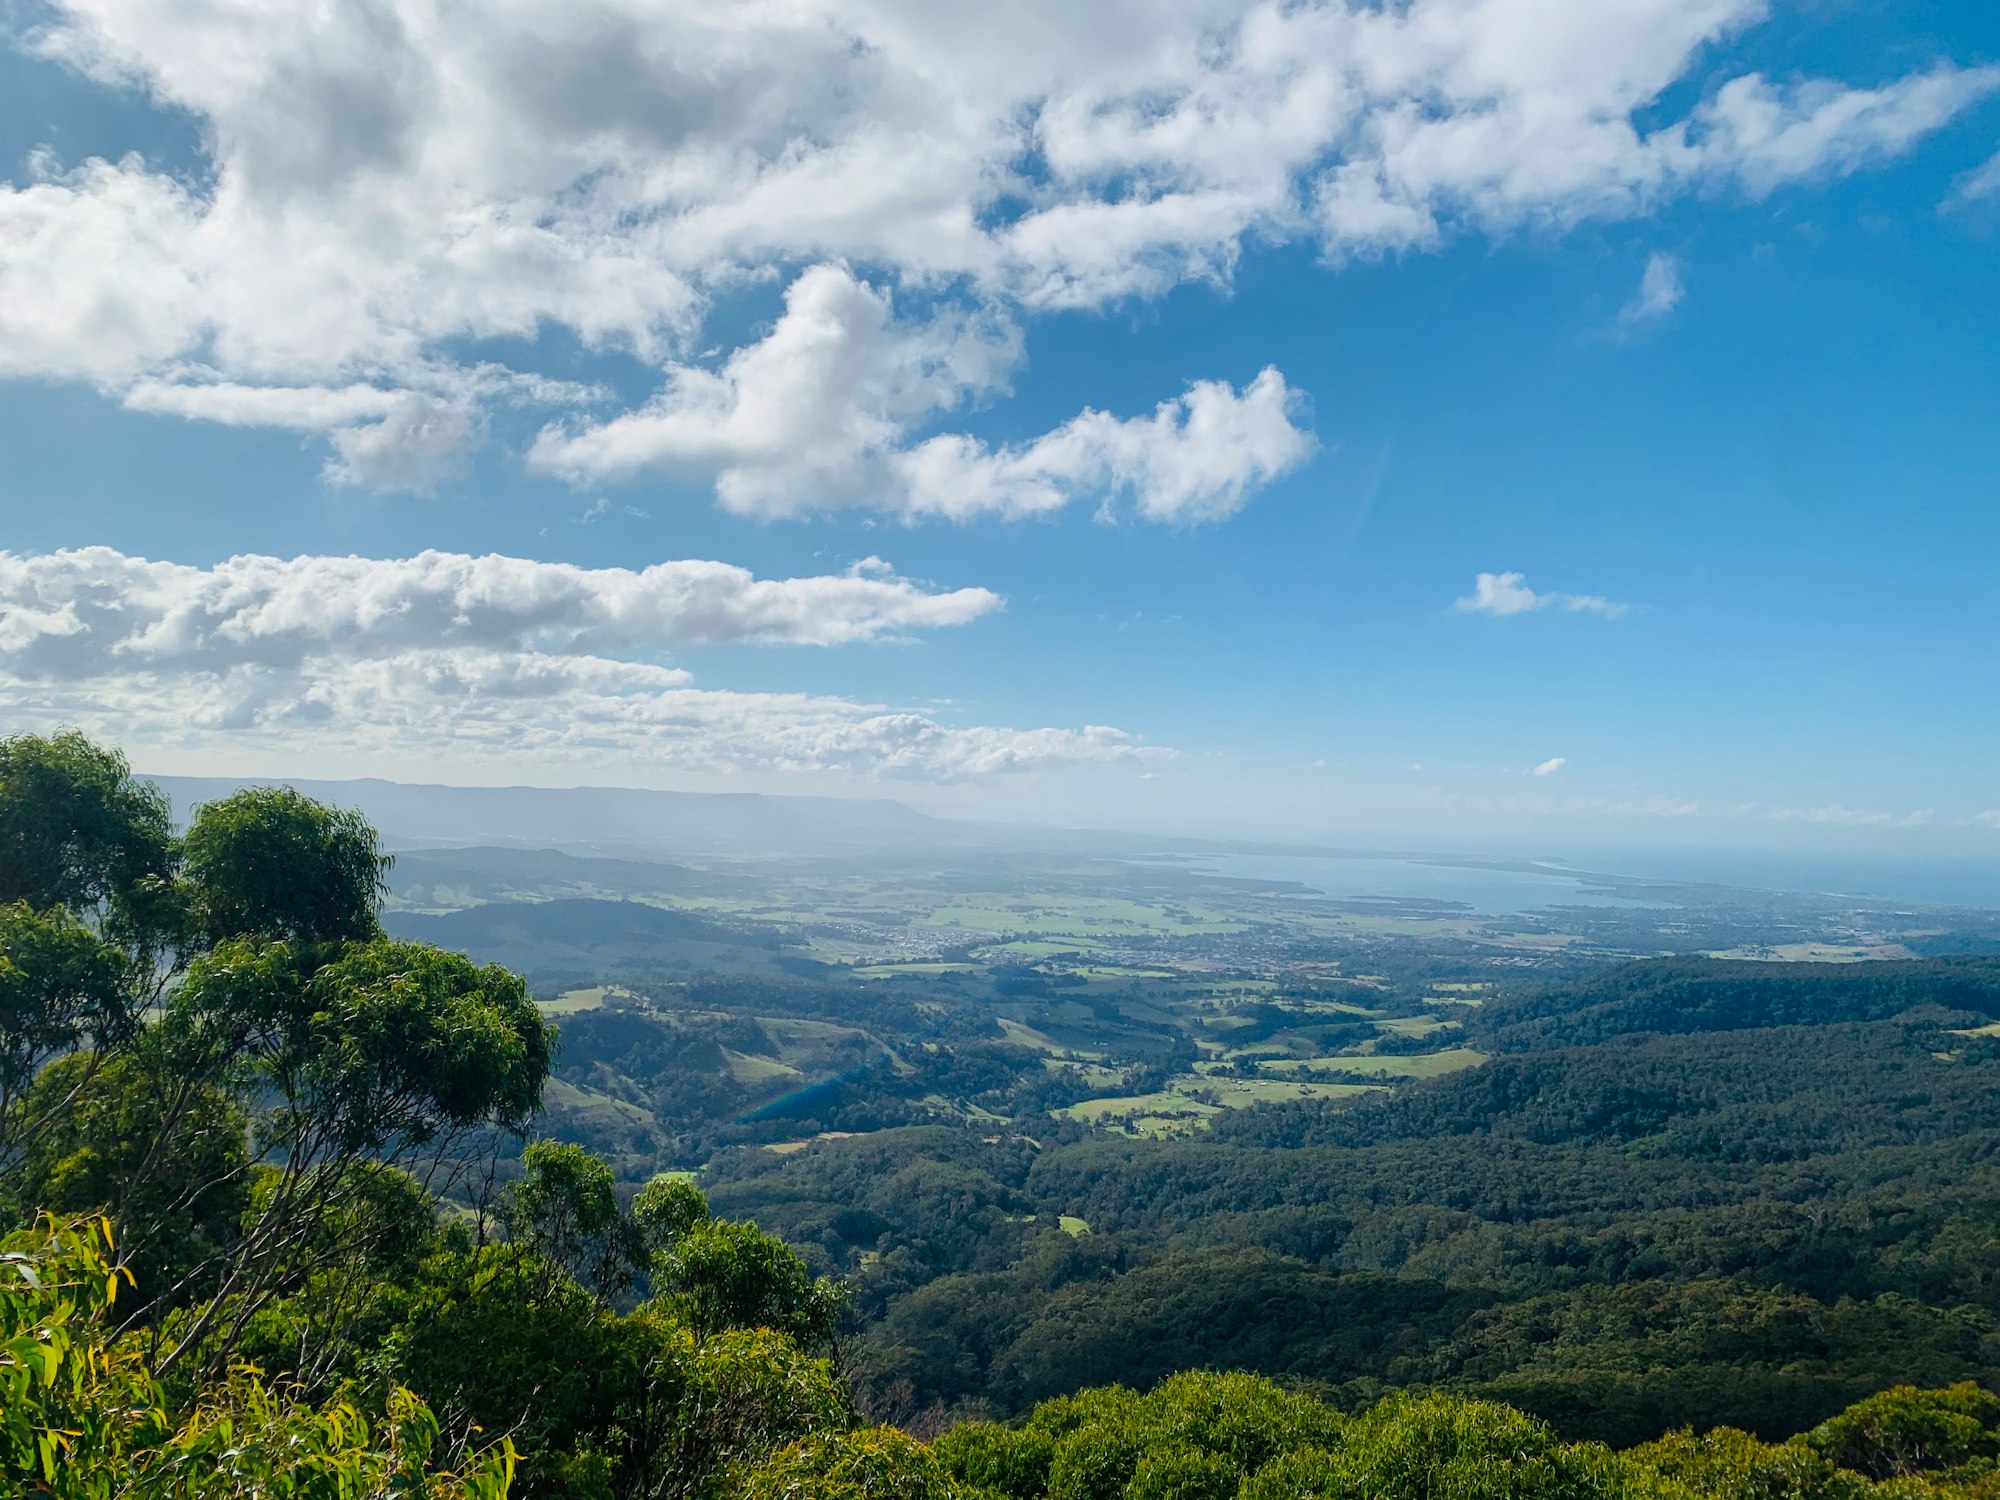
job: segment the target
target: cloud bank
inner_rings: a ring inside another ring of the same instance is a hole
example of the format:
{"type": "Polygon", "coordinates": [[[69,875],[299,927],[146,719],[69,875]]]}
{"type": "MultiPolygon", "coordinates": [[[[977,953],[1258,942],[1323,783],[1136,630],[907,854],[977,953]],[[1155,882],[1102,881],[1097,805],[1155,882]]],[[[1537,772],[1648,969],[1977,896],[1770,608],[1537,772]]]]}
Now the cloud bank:
{"type": "Polygon", "coordinates": [[[1168,754],[1111,727],[1017,729],[948,725],[925,715],[828,695],[702,689],[666,652],[737,642],[830,647],[964,625],[1001,607],[986,589],[927,590],[872,558],[841,574],[767,581],[725,564],[684,560],[631,571],[433,552],[406,559],[236,557],[208,569],[157,562],[94,547],[33,557],[0,553],[0,704],[16,722],[81,723],[120,739],[173,747],[224,743],[376,753],[418,745],[447,753],[528,754],[544,765],[568,759],[710,773],[831,771],[953,780],[1049,764],[1150,758],[1168,754]]]}
{"type": "Polygon", "coordinates": [[[1041,439],[998,448],[936,425],[971,401],[1003,395],[1024,318],[1227,281],[1248,245],[1312,244],[1330,263],[1644,214],[1692,192],[1756,196],[1892,160],[2000,86],[2000,69],[1936,61],[1888,79],[1780,81],[1730,70],[1720,49],[1764,18],[1764,0],[1114,0],[939,6],[880,0],[702,7],[578,0],[554,12],[536,0],[380,0],[337,6],[265,5],[246,0],[51,0],[28,46],[109,88],[134,91],[197,122],[206,156],[193,173],[134,157],[72,161],[44,152],[0,196],[0,374],[88,381],[146,411],[325,433],[331,481],[421,491],[451,477],[497,402],[550,407],[538,465],[593,477],[684,465],[713,482],[724,505],[763,516],[860,503],[906,515],[1035,514],[1076,497],[1126,496],[1136,514],[1179,524],[1225,515],[1310,445],[1273,423],[1290,393],[1246,394],[1211,376],[1159,393],[1172,418],[1086,413],[1041,439]],[[468,343],[535,339],[553,329],[591,353],[632,355],[662,372],[656,396],[638,407],[563,416],[583,393],[466,360],[468,343]],[[695,358],[716,295],[761,277],[793,286],[779,327],[708,364],[695,358]]]}

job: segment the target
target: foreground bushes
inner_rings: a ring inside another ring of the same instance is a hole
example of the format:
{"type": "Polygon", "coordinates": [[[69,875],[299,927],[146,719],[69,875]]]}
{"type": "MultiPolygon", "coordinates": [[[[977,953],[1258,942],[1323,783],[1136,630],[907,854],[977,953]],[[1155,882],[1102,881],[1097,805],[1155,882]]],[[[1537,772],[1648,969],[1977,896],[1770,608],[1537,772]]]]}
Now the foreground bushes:
{"type": "MultiPolygon", "coordinates": [[[[741,1329],[697,1343],[676,1323],[661,1330],[681,1357],[656,1361],[661,1412],[661,1449],[712,1444],[616,1489],[620,1494],[701,1496],[703,1500],[1699,1500],[2000,1500],[2000,1397],[1973,1385],[1886,1391],[1780,1445],[1729,1429],[1677,1433],[1626,1451],[1560,1441],[1546,1424],[1506,1406],[1441,1394],[1397,1394],[1351,1416],[1254,1375],[1180,1374],[1144,1396],[1115,1385],[1041,1403],[1020,1426],[967,1423],[927,1446],[890,1428],[854,1426],[845,1401],[785,1335],[741,1329]]],[[[49,1222],[0,1243],[0,1489],[62,1500],[234,1500],[238,1497],[309,1500],[504,1500],[517,1477],[512,1435],[460,1432],[445,1444],[429,1407],[405,1389],[392,1386],[370,1415],[352,1400],[309,1402],[244,1365],[207,1390],[173,1392],[154,1374],[139,1340],[111,1333],[110,1312],[131,1277],[116,1265],[107,1224],[49,1222]]],[[[529,1464],[527,1492],[612,1493],[611,1477],[529,1464]]]]}
{"type": "Polygon", "coordinates": [[[2000,1495],[2000,1436],[1994,1429],[2000,1398],[1969,1384],[1928,1392],[1902,1387],[1871,1398],[1801,1437],[1774,1446],[1735,1430],[1677,1434],[1621,1453],[1597,1444],[1561,1442],[1547,1425],[1506,1406],[1440,1394],[1398,1394],[1350,1417],[1254,1376],[1188,1373],[1143,1396],[1115,1387],[1044,1403],[1018,1428],[973,1423],[945,1433],[935,1454],[965,1494],[1027,1500],[1697,1500],[1969,1500],[2000,1495]]]}
{"type": "Polygon", "coordinates": [[[514,1467],[513,1448],[504,1438],[479,1452],[456,1474],[432,1466],[439,1426],[426,1406],[401,1388],[390,1391],[382,1420],[372,1423],[350,1402],[305,1404],[245,1366],[194,1400],[175,1403],[155,1377],[137,1338],[112,1336],[106,1318],[128,1276],[113,1264],[110,1228],[100,1220],[11,1236],[0,1249],[0,1479],[7,1491],[79,1500],[124,1496],[154,1500],[212,1500],[256,1496],[338,1500],[391,1494],[411,1500],[498,1500],[507,1494],[514,1467]]]}

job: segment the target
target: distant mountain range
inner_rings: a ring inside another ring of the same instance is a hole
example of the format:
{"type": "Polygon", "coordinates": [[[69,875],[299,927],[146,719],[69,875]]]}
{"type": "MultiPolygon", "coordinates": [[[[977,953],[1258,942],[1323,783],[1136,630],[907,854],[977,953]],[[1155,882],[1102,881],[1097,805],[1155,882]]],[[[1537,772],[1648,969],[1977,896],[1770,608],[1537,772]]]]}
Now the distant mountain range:
{"type": "Polygon", "coordinates": [[[248,785],[288,784],[317,799],[363,811],[393,847],[520,845],[653,857],[708,853],[781,855],[1017,846],[1027,840],[1043,847],[1104,846],[1108,836],[947,820],[929,816],[897,801],[740,793],[710,794],[619,788],[460,787],[401,783],[377,779],[335,780],[230,779],[153,776],[170,797],[177,817],[185,818],[194,807],[248,785]]]}
{"type": "Polygon", "coordinates": [[[778,934],[723,925],[698,916],[631,901],[572,899],[485,906],[439,915],[396,912],[385,913],[384,924],[392,935],[467,953],[481,963],[498,963],[521,974],[541,992],[614,980],[687,978],[699,974],[778,974],[784,971],[786,942],[778,934]]]}

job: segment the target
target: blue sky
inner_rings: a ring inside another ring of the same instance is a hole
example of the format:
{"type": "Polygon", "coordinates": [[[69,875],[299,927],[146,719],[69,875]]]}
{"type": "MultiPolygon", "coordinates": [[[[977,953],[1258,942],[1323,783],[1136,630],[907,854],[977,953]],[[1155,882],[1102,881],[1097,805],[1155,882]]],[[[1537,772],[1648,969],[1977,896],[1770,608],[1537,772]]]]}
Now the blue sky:
{"type": "Polygon", "coordinates": [[[1242,834],[1544,847],[1592,842],[2000,855],[1995,477],[2000,471],[2000,13],[1983,4],[1751,4],[1744,0],[1421,0],[1385,7],[1174,4],[951,8],[826,0],[776,21],[742,7],[497,4],[468,16],[427,0],[273,9],[223,0],[83,0],[16,11],[0,67],[1,713],[24,728],[79,721],[157,769],[890,794],[944,811],[1242,834]]]}

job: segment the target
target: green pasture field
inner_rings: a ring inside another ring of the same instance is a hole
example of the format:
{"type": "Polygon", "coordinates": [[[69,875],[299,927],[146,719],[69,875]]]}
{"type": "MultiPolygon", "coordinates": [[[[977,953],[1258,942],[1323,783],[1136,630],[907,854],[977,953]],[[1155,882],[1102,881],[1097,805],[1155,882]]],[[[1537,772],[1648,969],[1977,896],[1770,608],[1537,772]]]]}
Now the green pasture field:
{"type": "Polygon", "coordinates": [[[594,986],[569,990],[551,1000],[536,1002],[539,1009],[544,1016],[561,1016],[601,1007],[607,999],[613,996],[630,998],[626,992],[614,986],[594,986]]]}
{"type": "Polygon", "coordinates": [[[1262,1062],[1261,1067],[1267,1071],[1286,1072],[1322,1067],[1389,1078],[1433,1078],[1476,1066],[1487,1060],[1486,1054],[1467,1048],[1452,1048],[1433,1053],[1402,1056],[1347,1055],[1310,1059],[1275,1059],[1262,1062]]]}
{"type": "Polygon", "coordinates": [[[1088,1046],[1069,1045],[1025,1023],[1003,1016],[995,1016],[995,1020],[1010,1043],[1044,1053],[1044,1065],[1091,1065],[1099,1062],[1104,1054],[1088,1046]]]}
{"type": "Polygon", "coordinates": [[[1090,937],[1068,936],[1059,940],[1048,938],[1018,938],[1005,940],[982,946],[978,951],[981,955],[993,957],[1048,959],[1072,955],[1085,956],[1103,946],[1102,940],[1090,937]]]}
{"type": "Polygon", "coordinates": [[[783,1081],[787,1082],[803,1079],[805,1075],[795,1068],[773,1058],[736,1052],[725,1048],[722,1053],[731,1076],[739,1083],[752,1086],[783,1081]]]}
{"type": "Polygon", "coordinates": [[[1375,1023],[1379,1029],[1399,1035],[1421,1038],[1446,1028],[1452,1023],[1429,1017],[1380,1018],[1375,1023]]]}
{"type": "Polygon", "coordinates": [[[1112,1088],[1124,1082],[1127,1076],[1127,1070],[1123,1068],[1050,1056],[1042,1059],[1042,1066],[1050,1071],[1073,1067],[1080,1073],[1085,1084],[1093,1088],[1112,1088]]]}
{"type": "Polygon", "coordinates": [[[549,1110],[566,1112],[591,1129],[603,1131],[626,1129],[636,1125],[652,1128],[658,1123],[652,1112],[632,1103],[592,1089],[583,1088],[552,1076],[544,1086],[544,1103],[549,1110]]]}
{"type": "Polygon", "coordinates": [[[1721,959],[1729,959],[1808,963],[1851,963],[1914,958],[1913,950],[1894,943],[1843,945],[1833,945],[1803,942],[1755,947],[1744,947],[1710,952],[1706,956],[1721,959]]]}
{"type": "Polygon", "coordinates": [[[1174,1078],[1166,1090],[1147,1094],[1093,1099],[1052,1111],[1055,1116],[1090,1124],[1129,1124],[1140,1118],[1186,1122],[1257,1103],[1286,1102],[1310,1098],[1349,1098],[1379,1091],[1376,1085],[1299,1082],[1275,1079],[1238,1079],[1192,1074],[1174,1078]]]}

